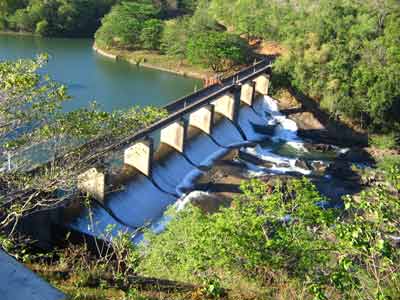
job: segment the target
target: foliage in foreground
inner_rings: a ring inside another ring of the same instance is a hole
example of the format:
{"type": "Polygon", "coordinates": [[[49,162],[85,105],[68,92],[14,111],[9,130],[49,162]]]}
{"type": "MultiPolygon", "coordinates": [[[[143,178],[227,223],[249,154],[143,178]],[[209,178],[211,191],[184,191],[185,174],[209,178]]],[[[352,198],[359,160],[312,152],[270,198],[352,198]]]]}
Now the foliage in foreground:
{"type": "Polygon", "coordinates": [[[306,179],[296,180],[277,186],[270,194],[266,185],[256,179],[242,184],[243,195],[234,200],[231,208],[223,208],[220,212],[211,215],[202,213],[198,208],[192,207],[177,214],[164,233],[157,236],[149,234],[150,245],[144,248],[146,255],[138,269],[144,274],[159,276],[170,279],[202,283],[207,278],[215,278],[223,287],[238,291],[248,288],[256,289],[260,297],[275,297],[287,293],[292,297],[322,299],[395,299],[400,291],[399,264],[400,260],[400,250],[396,242],[400,234],[399,169],[392,165],[392,174],[387,173],[388,178],[398,189],[379,187],[362,192],[360,197],[345,198],[345,210],[321,209],[316,203],[326,200],[317,192],[315,187],[306,179]]]}
{"type": "Polygon", "coordinates": [[[64,112],[63,103],[69,99],[66,87],[55,82],[48,77],[39,74],[38,70],[46,64],[47,57],[42,55],[33,60],[0,61],[0,170],[0,203],[13,201],[13,205],[6,210],[0,211],[2,218],[0,226],[5,225],[14,220],[35,209],[45,209],[76,193],[76,180],[79,173],[91,167],[91,162],[103,159],[103,149],[138,130],[147,126],[166,115],[166,111],[160,108],[148,107],[144,108],[134,107],[126,111],[102,112],[95,104],[70,112],[64,112]],[[50,163],[39,171],[27,173],[34,165],[50,163]],[[58,159],[67,156],[68,158],[58,159]]]}
{"type": "MultiPolygon", "coordinates": [[[[128,234],[115,235],[109,245],[98,245],[96,258],[91,255],[87,248],[72,246],[53,254],[32,256],[19,244],[12,244],[8,238],[0,238],[0,244],[8,251],[17,252],[17,257],[30,265],[53,284],[60,288],[74,299],[164,299],[277,299],[396,299],[400,291],[399,265],[400,259],[400,249],[398,239],[400,232],[400,205],[398,201],[400,193],[400,160],[391,158],[380,162],[380,171],[386,180],[354,197],[346,197],[344,209],[323,209],[316,205],[326,200],[307,179],[298,179],[279,184],[273,188],[258,180],[242,182],[242,194],[234,200],[231,207],[222,209],[214,214],[207,214],[192,206],[174,215],[165,232],[158,235],[147,233],[148,242],[139,248],[133,245],[128,234]],[[126,279],[135,275],[162,278],[195,284],[193,290],[188,292],[164,291],[160,286],[154,285],[143,290],[126,279]]],[[[114,230],[110,227],[104,233],[108,238],[114,230]]]]}

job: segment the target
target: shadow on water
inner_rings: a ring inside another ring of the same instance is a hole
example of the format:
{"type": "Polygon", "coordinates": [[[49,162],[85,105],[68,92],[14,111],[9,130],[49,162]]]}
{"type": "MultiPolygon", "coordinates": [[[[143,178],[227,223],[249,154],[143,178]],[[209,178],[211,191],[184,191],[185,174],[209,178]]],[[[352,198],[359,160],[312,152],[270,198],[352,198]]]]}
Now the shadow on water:
{"type": "Polygon", "coordinates": [[[363,168],[367,166],[371,166],[374,164],[374,160],[368,152],[360,148],[355,150],[351,150],[345,154],[339,155],[330,165],[327,169],[324,177],[310,179],[316,186],[319,192],[330,200],[330,201],[321,204],[320,206],[325,208],[332,207],[343,207],[343,196],[349,195],[350,196],[354,195],[362,191],[365,187],[362,181],[360,174],[356,171],[354,167],[363,168]]]}
{"type": "Polygon", "coordinates": [[[198,184],[196,186],[196,190],[203,191],[205,191],[213,193],[225,192],[230,193],[241,193],[240,187],[238,184],[220,183],[216,183],[208,182],[210,183],[198,184]]]}

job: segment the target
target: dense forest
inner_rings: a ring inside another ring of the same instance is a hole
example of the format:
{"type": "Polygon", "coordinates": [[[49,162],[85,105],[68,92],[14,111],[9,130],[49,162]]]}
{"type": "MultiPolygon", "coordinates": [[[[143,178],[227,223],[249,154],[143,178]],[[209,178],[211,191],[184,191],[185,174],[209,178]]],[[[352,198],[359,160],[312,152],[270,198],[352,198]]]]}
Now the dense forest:
{"type": "Polygon", "coordinates": [[[194,9],[195,5],[194,1],[140,1],[130,0],[126,1],[114,0],[51,0],[47,1],[35,0],[0,0],[0,29],[34,33],[43,36],[92,37],[101,24],[101,18],[110,10],[112,6],[121,2],[141,3],[145,4],[150,3],[162,11],[162,16],[167,17],[170,11],[174,11],[183,13],[190,12],[194,9]]]}
{"type": "Polygon", "coordinates": [[[0,28],[17,31],[30,32],[45,36],[92,36],[99,26],[101,19],[117,1],[115,0],[87,0],[83,1],[59,0],[44,1],[38,0],[2,0],[0,3],[0,28]]]}
{"type": "Polygon", "coordinates": [[[163,21],[159,10],[148,1],[125,2],[115,6],[109,15],[104,18],[102,25],[96,35],[96,43],[102,47],[133,50],[142,49],[156,50],[163,54],[186,59],[191,63],[211,68],[217,72],[228,66],[249,61],[249,49],[246,40],[257,38],[281,43],[287,50],[276,63],[275,70],[276,76],[314,99],[336,119],[342,118],[355,120],[361,127],[380,132],[399,131],[400,93],[400,75],[399,71],[400,57],[400,17],[400,4],[396,1],[287,1],[261,1],[257,0],[237,1],[214,0],[212,1],[200,1],[193,14],[171,20],[163,21]]]}
{"type": "Polygon", "coordinates": [[[356,121],[361,127],[380,132],[399,130],[398,117],[400,109],[400,75],[399,71],[400,57],[399,43],[400,39],[399,25],[400,4],[396,0],[374,1],[317,1],[311,0],[282,2],[257,0],[235,1],[219,0],[205,1],[166,1],[136,0],[124,1],[109,0],[93,1],[53,0],[49,1],[23,0],[14,1],[2,0],[0,4],[0,27],[11,30],[34,32],[41,35],[90,36],[96,31],[96,43],[103,48],[138,50],[142,49],[156,51],[162,54],[188,60],[191,64],[205,66],[219,73],[232,65],[250,62],[247,40],[257,38],[281,43],[287,50],[275,65],[277,77],[319,102],[322,108],[329,112],[334,119],[349,118],[356,121]]]}

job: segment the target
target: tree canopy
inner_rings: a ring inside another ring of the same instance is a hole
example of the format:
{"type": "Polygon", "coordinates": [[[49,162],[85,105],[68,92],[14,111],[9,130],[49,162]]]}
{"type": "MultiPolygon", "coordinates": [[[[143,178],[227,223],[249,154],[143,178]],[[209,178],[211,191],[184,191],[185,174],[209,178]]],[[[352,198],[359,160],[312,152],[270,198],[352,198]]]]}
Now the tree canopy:
{"type": "Polygon", "coordinates": [[[138,2],[123,2],[113,7],[110,13],[103,18],[102,25],[96,33],[96,43],[102,47],[113,48],[119,48],[136,49],[153,47],[157,47],[159,43],[159,37],[162,25],[158,19],[160,15],[160,9],[155,6],[151,0],[145,0],[138,2]]]}
{"type": "Polygon", "coordinates": [[[24,0],[18,1],[0,0],[0,29],[6,29],[18,31],[23,31],[35,33],[45,36],[92,36],[99,26],[101,19],[118,0],[84,0],[80,1],[70,0],[51,0],[47,1],[35,0],[24,0]]]}
{"type": "Polygon", "coordinates": [[[335,1],[274,1],[248,0],[242,1],[212,0],[209,7],[210,13],[218,20],[239,34],[277,41],[285,45],[288,50],[277,62],[274,73],[281,73],[295,88],[320,102],[322,108],[326,109],[334,118],[347,117],[357,121],[361,126],[375,130],[398,130],[398,123],[400,112],[400,75],[399,71],[400,55],[399,23],[400,5],[398,1],[389,0],[377,1],[349,1],[345,0],[335,1]]]}

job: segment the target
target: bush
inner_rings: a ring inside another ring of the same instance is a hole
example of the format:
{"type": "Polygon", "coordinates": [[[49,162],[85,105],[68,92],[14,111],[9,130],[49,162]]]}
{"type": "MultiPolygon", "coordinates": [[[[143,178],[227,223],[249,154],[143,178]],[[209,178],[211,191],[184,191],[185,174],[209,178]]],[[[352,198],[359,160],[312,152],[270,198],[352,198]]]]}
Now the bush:
{"type": "Polygon", "coordinates": [[[187,46],[187,58],[191,63],[201,65],[211,69],[216,72],[220,72],[230,68],[234,65],[246,62],[248,51],[246,43],[237,35],[223,32],[211,31],[210,32],[200,33],[189,38],[187,46]]]}
{"type": "Polygon", "coordinates": [[[43,36],[47,35],[49,31],[49,25],[47,21],[46,20],[42,20],[36,24],[36,28],[35,32],[40,35],[43,36]]]}
{"type": "Polygon", "coordinates": [[[161,24],[156,19],[159,14],[159,10],[155,8],[151,1],[144,1],[140,2],[123,2],[113,7],[110,13],[103,18],[102,25],[95,34],[96,42],[100,46],[108,48],[109,47],[125,49],[139,49],[143,47],[143,42],[145,42],[147,47],[158,46],[158,41],[161,30],[161,24]]]}
{"type": "Polygon", "coordinates": [[[160,48],[162,53],[171,56],[175,56],[179,58],[184,58],[186,55],[186,47],[189,36],[188,27],[189,29],[189,21],[186,17],[181,19],[173,20],[166,21],[165,24],[161,39],[161,43],[160,48]]]}
{"type": "Polygon", "coordinates": [[[159,50],[160,46],[160,41],[163,28],[163,24],[160,20],[154,19],[150,19],[144,22],[143,28],[140,35],[140,40],[144,49],[153,50],[159,50]]]}
{"type": "Polygon", "coordinates": [[[397,147],[398,145],[398,136],[394,133],[390,133],[392,134],[377,135],[373,135],[369,137],[369,145],[372,146],[376,147],[380,149],[393,149],[397,147]]]}

